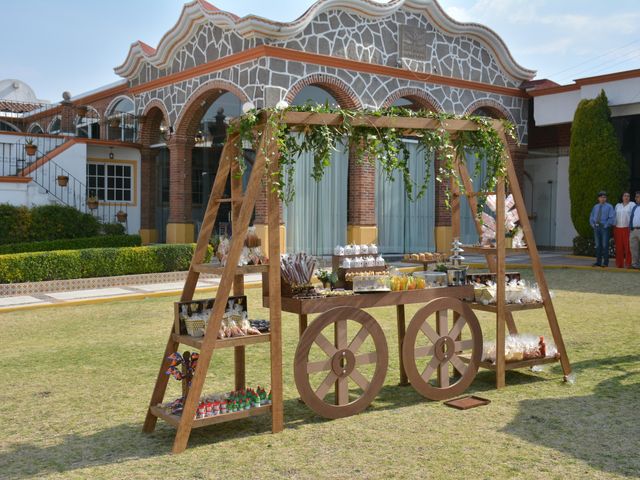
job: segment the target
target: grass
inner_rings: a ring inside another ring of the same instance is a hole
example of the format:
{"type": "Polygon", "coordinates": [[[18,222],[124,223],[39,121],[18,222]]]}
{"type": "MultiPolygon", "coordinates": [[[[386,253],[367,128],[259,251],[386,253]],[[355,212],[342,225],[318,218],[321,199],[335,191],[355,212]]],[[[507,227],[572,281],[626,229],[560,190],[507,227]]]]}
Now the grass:
{"type": "MultiPolygon", "coordinates": [[[[555,305],[576,377],[575,384],[563,383],[561,369],[556,363],[536,373],[525,370],[507,373],[507,389],[494,390],[492,372],[481,371],[468,391],[490,399],[490,406],[461,412],[424,399],[410,387],[399,387],[394,308],[382,308],[369,311],[381,322],[389,343],[390,361],[385,384],[370,408],[360,415],[332,421],[323,420],[298,401],[291,363],[297,342],[297,319],[292,315],[284,315],[285,432],[272,436],[269,415],[193,430],[187,452],[176,456],[169,455],[175,430],[161,421],[152,435],[141,434],[141,427],[171,322],[173,298],[27,311],[0,315],[0,353],[3,359],[0,419],[0,478],[185,479],[224,478],[541,478],[549,479],[636,478],[640,475],[638,411],[640,407],[640,335],[640,276],[602,271],[549,270],[546,277],[555,294],[555,305]]],[[[233,387],[233,351],[215,353],[205,392],[224,391],[233,387]]],[[[260,344],[247,349],[247,384],[269,384],[268,345],[260,344]]],[[[542,309],[515,314],[522,332],[549,334],[542,309]]],[[[259,289],[250,289],[250,309],[257,316],[267,316],[259,307],[259,289]]],[[[494,336],[490,314],[479,313],[486,338],[494,336]]],[[[178,382],[171,380],[167,398],[178,396],[178,382]]],[[[407,308],[408,319],[417,307],[407,308]]]]}

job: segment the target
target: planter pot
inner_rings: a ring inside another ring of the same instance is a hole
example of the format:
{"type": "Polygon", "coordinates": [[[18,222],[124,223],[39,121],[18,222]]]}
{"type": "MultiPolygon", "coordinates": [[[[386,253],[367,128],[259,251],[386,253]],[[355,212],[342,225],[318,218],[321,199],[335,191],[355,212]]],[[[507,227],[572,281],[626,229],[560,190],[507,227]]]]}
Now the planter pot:
{"type": "Polygon", "coordinates": [[[508,248],[513,248],[513,237],[505,237],[505,247],[508,248]]]}
{"type": "Polygon", "coordinates": [[[91,200],[87,200],[87,205],[89,209],[94,210],[98,208],[99,203],[97,199],[93,200],[89,199],[91,200]]]}
{"type": "Polygon", "coordinates": [[[25,145],[25,150],[28,156],[33,156],[36,154],[37,150],[37,145],[25,145]]]}
{"type": "Polygon", "coordinates": [[[122,223],[126,222],[128,215],[126,212],[122,211],[118,211],[116,214],[117,221],[121,223],[122,223]]]}
{"type": "Polygon", "coordinates": [[[67,187],[69,178],[70,177],[61,175],[57,177],[57,179],[58,185],[62,187],[67,187]]]}

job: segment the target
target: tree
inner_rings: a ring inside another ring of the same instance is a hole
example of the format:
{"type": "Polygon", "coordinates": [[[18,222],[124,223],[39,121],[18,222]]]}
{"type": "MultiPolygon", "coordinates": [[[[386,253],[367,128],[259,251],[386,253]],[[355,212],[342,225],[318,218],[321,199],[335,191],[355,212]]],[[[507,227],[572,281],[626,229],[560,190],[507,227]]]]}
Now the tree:
{"type": "Polygon", "coordinates": [[[569,189],[571,205],[571,218],[577,233],[583,237],[591,237],[593,232],[589,222],[590,212],[597,200],[597,193],[603,189],[612,200],[619,198],[624,189],[628,188],[630,172],[629,167],[620,151],[614,128],[610,120],[610,111],[605,93],[603,89],[596,98],[583,100],[579,103],[574,116],[571,132],[569,174],[569,189]]]}

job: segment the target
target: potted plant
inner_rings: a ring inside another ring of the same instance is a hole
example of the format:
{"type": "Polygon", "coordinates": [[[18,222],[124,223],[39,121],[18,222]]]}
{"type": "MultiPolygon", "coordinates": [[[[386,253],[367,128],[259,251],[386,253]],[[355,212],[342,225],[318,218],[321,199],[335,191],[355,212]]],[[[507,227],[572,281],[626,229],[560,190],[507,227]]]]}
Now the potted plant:
{"type": "Polygon", "coordinates": [[[90,194],[87,199],[87,205],[89,209],[94,210],[98,208],[99,203],[98,199],[94,194],[90,194]]]}
{"type": "Polygon", "coordinates": [[[323,284],[324,288],[329,289],[336,283],[338,279],[336,274],[333,272],[330,273],[328,270],[320,269],[316,272],[316,276],[323,284]]]}
{"type": "Polygon", "coordinates": [[[65,175],[59,175],[57,178],[58,185],[62,187],[66,187],[68,185],[69,177],[65,175]]]}
{"type": "Polygon", "coordinates": [[[505,247],[508,248],[513,248],[513,238],[516,232],[517,228],[512,229],[514,230],[509,230],[505,232],[505,247]]]}
{"type": "Polygon", "coordinates": [[[24,147],[26,152],[28,156],[33,156],[36,154],[37,150],[37,146],[32,138],[26,138],[24,147]]]}
{"type": "Polygon", "coordinates": [[[117,221],[121,223],[122,223],[126,222],[128,215],[125,211],[121,210],[119,210],[116,214],[117,221]]]}

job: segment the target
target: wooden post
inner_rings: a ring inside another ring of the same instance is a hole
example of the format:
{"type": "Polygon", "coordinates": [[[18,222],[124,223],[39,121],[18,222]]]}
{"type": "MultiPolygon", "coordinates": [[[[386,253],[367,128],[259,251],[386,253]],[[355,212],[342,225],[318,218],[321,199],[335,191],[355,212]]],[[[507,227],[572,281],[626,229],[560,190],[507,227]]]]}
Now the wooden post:
{"type": "MultiPolygon", "coordinates": [[[[234,347],[235,386],[236,390],[244,389],[246,385],[245,346],[242,345],[234,347]]],[[[240,199],[242,196],[242,178],[239,171],[239,165],[234,161],[231,170],[231,198],[240,199]]],[[[233,285],[233,293],[236,297],[244,295],[244,274],[239,274],[234,276],[233,285]]],[[[239,202],[231,201],[232,226],[237,224],[240,211],[239,202]]],[[[235,231],[231,233],[235,236],[235,231]]],[[[241,239],[244,243],[244,238],[241,239]]]]}
{"type": "Polygon", "coordinates": [[[407,376],[404,365],[402,352],[404,339],[406,332],[405,307],[403,304],[396,306],[397,319],[398,341],[399,360],[400,380],[399,385],[404,386],[409,385],[408,377],[407,376]]]}
{"type": "Polygon", "coordinates": [[[505,386],[505,322],[506,318],[505,289],[506,286],[504,281],[505,275],[505,184],[504,178],[498,179],[496,195],[496,251],[497,255],[496,276],[496,304],[497,308],[496,321],[496,388],[501,388],[505,386]]]}
{"type": "MultiPolygon", "coordinates": [[[[280,244],[280,218],[279,199],[276,192],[271,189],[268,182],[268,214],[269,258],[269,289],[270,295],[269,299],[270,321],[271,340],[270,344],[271,362],[272,416],[272,433],[282,432],[284,423],[283,414],[282,342],[281,317],[281,297],[280,252],[279,248],[280,244]]],[[[271,141],[270,155],[270,167],[267,174],[269,181],[278,168],[278,162],[276,154],[276,147],[271,141]]],[[[268,127],[263,134],[265,138],[270,138],[273,133],[268,127]]]]}

